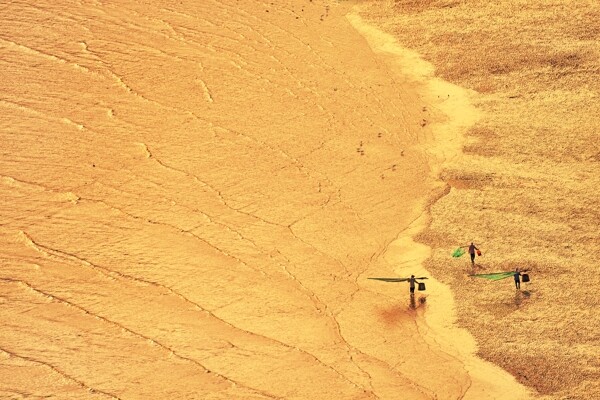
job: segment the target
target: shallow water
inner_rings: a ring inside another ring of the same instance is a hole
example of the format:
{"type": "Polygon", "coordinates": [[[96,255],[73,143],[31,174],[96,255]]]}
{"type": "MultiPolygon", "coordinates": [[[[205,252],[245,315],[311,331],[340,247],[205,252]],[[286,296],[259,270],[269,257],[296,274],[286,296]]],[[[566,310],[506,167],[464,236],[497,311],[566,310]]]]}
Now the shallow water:
{"type": "Polygon", "coordinates": [[[0,392],[3,397],[134,398],[397,398],[480,398],[482,392],[503,393],[506,385],[514,383],[508,374],[473,357],[474,347],[469,335],[452,327],[450,291],[435,281],[428,282],[428,299],[411,305],[407,286],[369,281],[366,277],[402,274],[421,269],[428,248],[408,254],[397,246],[419,247],[410,238],[423,228],[422,211],[436,185],[432,172],[441,155],[426,152],[436,135],[422,121],[443,121],[440,111],[432,112],[422,84],[405,74],[349,23],[350,6],[317,2],[273,4],[249,2],[61,2],[39,1],[32,4],[13,2],[2,5],[0,91],[0,189],[2,197],[0,302],[0,392]]]}

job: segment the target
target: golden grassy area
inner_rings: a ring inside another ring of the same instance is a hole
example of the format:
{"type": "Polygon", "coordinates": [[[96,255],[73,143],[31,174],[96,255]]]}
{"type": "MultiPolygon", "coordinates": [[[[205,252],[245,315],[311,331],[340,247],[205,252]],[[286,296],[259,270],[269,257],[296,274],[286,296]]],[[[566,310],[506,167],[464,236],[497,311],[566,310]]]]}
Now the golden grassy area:
{"type": "Polygon", "coordinates": [[[586,399],[600,398],[600,321],[598,311],[600,279],[597,273],[600,257],[599,223],[600,151],[598,136],[600,108],[600,2],[547,1],[543,2],[505,1],[501,2],[475,1],[394,1],[362,5],[362,15],[397,37],[402,45],[416,50],[435,65],[437,76],[478,92],[476,105],[485,115],[468,133],[461,157],[446,164],[442,177],[448,184],[447,194],[431,206],[432,219],[430,227],[420,238],[435,250],[427,266],[433,274],[450,285],[455,292],[459,322],[477,337],[480,355],[512,372],[519,381],[552,398],[586,399]],[[467,258],[453,259],[449,255],[454,247],[472,241],[480,245],[484,255],[477,262],[476,273],[492,272],[523,267],[531,268],[532,281],[517,292],[511,279],[495,282],[468,278],[471,269],[467,258]]]}

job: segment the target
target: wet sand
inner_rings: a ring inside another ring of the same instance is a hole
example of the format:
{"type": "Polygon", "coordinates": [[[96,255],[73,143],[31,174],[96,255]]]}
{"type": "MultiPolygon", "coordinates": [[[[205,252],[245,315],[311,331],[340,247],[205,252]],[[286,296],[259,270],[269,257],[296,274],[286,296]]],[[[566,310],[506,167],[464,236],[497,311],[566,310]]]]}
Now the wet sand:
{"type": "Polygon", "coordinates": [[[483,115],[468,131],[461,155],[445,164],[439,176],[447,183],[446,194],[430,208],[431,220],[428,230],[417,240],[435,249],[426,267],[437,277],[450,286],[455,294],[460,325],[474,334],[479,346],[478,354],[510,371],[521,382],[554,399],[600,399],[600,319],[597,312],[600,283],[597,272],[600,246],[598,203],[600,178],[598,166],[600,147],[598,137],[600,48],[599,7],[597,3],[575,3],[566,1],[538,4],[508,1],[500,4],[480,1],[458,2],[419,2],[398,1],[378,3],[376,8],[364,2],[362,15],[396,37],[400,43],[417,51],[434,64],[437,76],[476,92],[472,102],[483,115]],[[484,250],[473,272],[480,273],[529,268],[532,281],[517,292],[511,279],[498,282],[477,281],[466,277],[472,271],[467,258],[454,260],[449,256],[453,249],[473,241],[484,250]]]}
{"type": "Polygon", "coordinates": [[[465,303],[453,301],[455,285],[434,263],[445,245],[415,239],[428,226],[435,229],[436,206],[449,199],[444,181],[450,163],[460,158],[466,129],[479,120],[479,111],[470,104],[474,93],[435,78],[433,67],[362,18],[352,4],[320,1],[259,3],[249,1],[65,3],[35,2],[2,5],[0,91],[1,176],[0,275],[0,395],[4,398],[206,398],[365,399],[369,398],[452,399],[526,399],[534,394],[504,370],[475,356],[478,346],[468,331],[455,325],[455,314],[466,327],[465,303]],[[377,282],[366,278],[378,276],[405,276],[411,273],[442,278],[428,280],[426,293],[409,298],[407,284],[377,282]]]}

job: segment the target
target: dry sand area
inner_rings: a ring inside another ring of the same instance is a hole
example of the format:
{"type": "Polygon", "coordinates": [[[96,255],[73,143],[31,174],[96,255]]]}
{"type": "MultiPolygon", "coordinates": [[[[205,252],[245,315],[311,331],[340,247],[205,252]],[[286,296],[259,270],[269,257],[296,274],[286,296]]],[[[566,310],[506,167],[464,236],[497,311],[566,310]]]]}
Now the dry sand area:
{"type": "Polygon", "coordinates": [[[474,104],[484,114],[468,132],[462,155],[447,163],[441,177],[448,185],[447,195],[431,207],[431,228],[420,236],[420,240],[433,248],[433,256],[425,265],[454,290],[460,325],[473,332],[479,345],[479,355],[509,370],[521,382],[555,398],[600,399],[600,316],[598,312],[600,281],[597,273],[600,262],[600,188],[600,2],[543,1],[432,1],[426,2],[398,1],[364,9],[364,14],[436,66],[436,75],[476,92],[474,104]],[[511,280],[494,283],[465,279],[470,267],[467,260],[451,262],[448,258],[453,246],[473,240],[484,250],[475,271],[480,273],[510,270],[517,266],[531,268],[532,282],[516,293],[511,280]]]}
{"type": "Polygon", "coordinates": [[[0,398],[115,399],[586,399],[599,398],[598,279],[598,139],[598,5],[555,3],[533,7],[511,1],[494,7],[482,2],[357,3],[319,0],[260,2],[245,0],[99,0],[67,1],[0,1],[0,398]],[[473,282],[467,260],[448,256],[453,248],[473,239],[485,251],[477,270],[491,272],[520,265],[532,268],[532,283],[516,294],[511,282],[473,282]],[[372,281],[366,278],[411,275],[428,275],[427,291],[410,298],[407,284],[372,281]]]}

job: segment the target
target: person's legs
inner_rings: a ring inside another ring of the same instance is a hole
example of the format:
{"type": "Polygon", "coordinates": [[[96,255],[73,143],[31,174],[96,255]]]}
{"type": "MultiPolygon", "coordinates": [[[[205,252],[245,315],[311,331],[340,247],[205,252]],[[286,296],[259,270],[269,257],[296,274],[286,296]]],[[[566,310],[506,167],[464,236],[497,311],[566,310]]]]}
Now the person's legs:
{"type": "Polygon", "coordinates": [[[470,253],[471,261],[472,265],[474,265],[475,254],[474,253],[470,253]]]}

